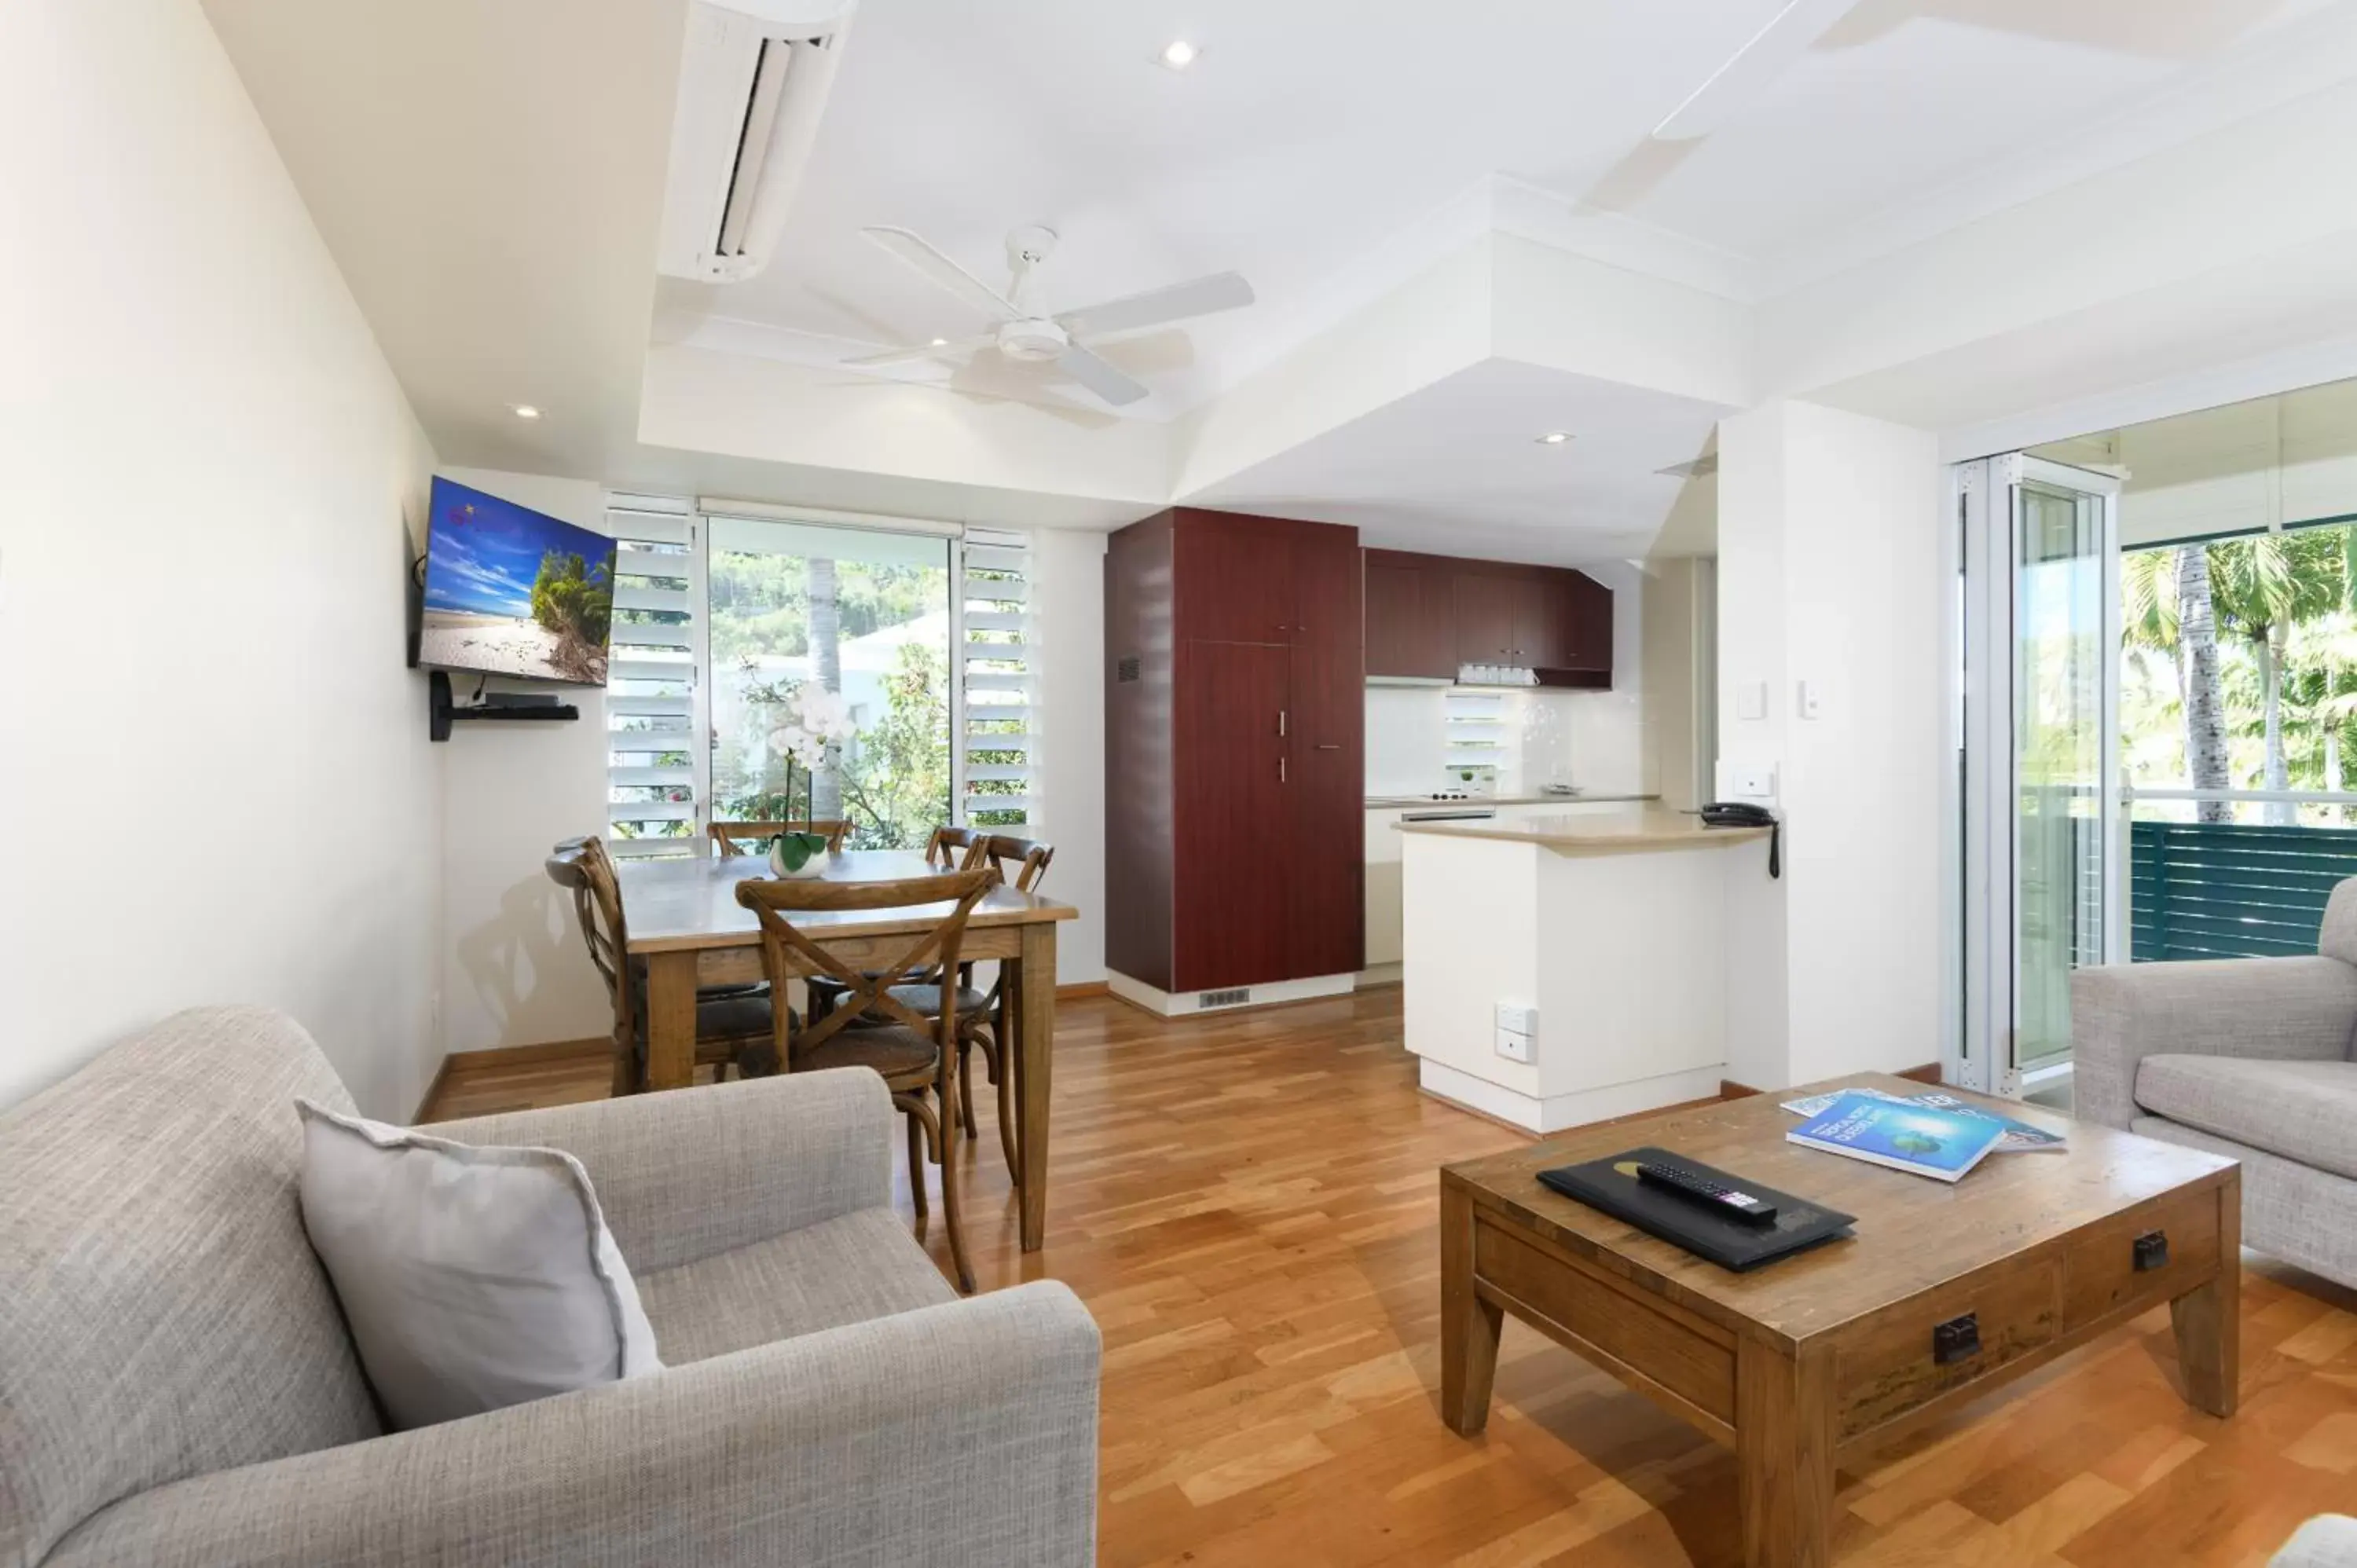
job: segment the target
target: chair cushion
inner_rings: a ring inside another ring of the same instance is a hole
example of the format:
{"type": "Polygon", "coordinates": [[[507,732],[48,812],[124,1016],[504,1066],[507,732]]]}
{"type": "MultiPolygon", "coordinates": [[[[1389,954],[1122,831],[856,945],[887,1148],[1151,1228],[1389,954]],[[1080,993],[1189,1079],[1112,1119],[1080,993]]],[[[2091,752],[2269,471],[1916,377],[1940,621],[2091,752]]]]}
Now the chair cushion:
{"type": "Polygon", "coordinates": [[[2142,1059],[2136,1080],[2136,1100],[2144,1109],[2176,1122],[2352,1179],[2357,1179],[2357,1062],[2288,1061],[2187,1055],[2154,1055],[2142,1059]]]}
{"type": "Polygon", "coordinates": [[[642,1276],[637,1283],[668,1361],[675,1366],[764,1344],[958,1299],[957,1294],[894,1211],[880,1208],[858,1211],[724,1253],[642,1276]]]}
{"type": "MultiPolygon", "coordinates": [[[[713,993],[699,992],[696,1016],[699,1040],[770,1036],[772,1030],[770,993],[765,986],[755,990],[713,993]]],[[[640,1038],[644,1038],[648,1006],[646,987],[642,984],[633,990],[634,1008],[640,1038]]]]}
{"type": "Polygon", "coordinates": [[[792,1059],[792,1070],[806,1071],[851,1067],[866,1067],[891,1079],[932,1074],[938,1061],[939,1048],[934,1038],[905,1026],[883,1025],[844,1028],[806,1051],[798,1048],[792,1059]]]}
{"type": "MultiPolygon", "coordinates": [[[[892,998],[923,1016],[935,1016],[940,1004],[941,990],[939,984],[914,983],[892,986],[888,993],[892,998]]],[[[978,1013],[986,1005],[987,998],[985,993],[969,986],[956,989],[954,1005],[961,1014],[978,1013]]]]}
{"type": "Polygon", "coordinates": [[[222,1007],[179,1013],[0,1116],[0,1563],[40,1563],[63,1534],[106,1503],[186,1477],[361,1441],[382,1430],[326,1273],[305,1236],[296,1191],[304,1139],[292,1102],[296,1094],[343,1109],[351,1103],[326,1058],[295,1021],[260,1007],[222,1007]]]}
{"type": "Polygon", "coordinates": [[[600,1211],[587,1172],[573,1155],[554,1149],[462,1144],[345,1115],[298,1100],[307,1136],[300,1197],[306,1230],[328,1268],[371,1381],[393,1425],[409,1430],[661,1369],[653,1336],[629,1271],[600,1211]]]}

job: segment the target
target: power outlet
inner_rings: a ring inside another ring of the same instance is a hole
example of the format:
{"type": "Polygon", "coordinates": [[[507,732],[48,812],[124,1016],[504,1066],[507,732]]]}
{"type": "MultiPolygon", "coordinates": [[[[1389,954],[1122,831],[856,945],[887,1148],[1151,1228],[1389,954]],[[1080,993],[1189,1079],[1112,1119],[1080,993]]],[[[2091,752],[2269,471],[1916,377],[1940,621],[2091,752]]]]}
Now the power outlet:
{"type": "Polygon", "coordinates": [[[1498,1055],[1521,1063],[1529,1064],[1534,1061],[1534,1036],[1501,1027],[1496,1031],[1495,1047],[1498,1055]]]}

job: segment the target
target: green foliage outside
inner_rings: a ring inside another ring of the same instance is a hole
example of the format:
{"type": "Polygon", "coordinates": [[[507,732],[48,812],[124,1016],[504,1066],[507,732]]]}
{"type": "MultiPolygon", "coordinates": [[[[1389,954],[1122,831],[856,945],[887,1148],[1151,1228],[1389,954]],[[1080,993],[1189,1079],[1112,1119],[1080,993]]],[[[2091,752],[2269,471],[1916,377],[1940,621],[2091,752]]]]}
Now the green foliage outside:
{"type": "MultiPolygon", "coordinates": [[[[2268,789],[2347,789],[2357,757],[2357,528],[2344,523],[2122,553],[2122,730],[2125,761],[2134,783],[2268,789]],[[2185,727],[2188,652],[2177,611],[2179,551],[2201,550],[2206,556],[2228,739],[2226,778],[2214,782],[2193,779],[2185,727]]],[[[2239,820],[2293,822],[2301,809],[2287,806],[2247,808],[2239,820]]],[[[2309,807],[2310,822],[2329,820],[2309,807]]]]}
{"type": "MultiPolygon", "coordinates": [[[[755,552],[715,551],[711,555],[709,592],[714,660],[717,663],[752,655],[805,656],[811,650],[804,558],[755,552]]],[[[845,641],[911,620],[941,607],[942,590],[938,568],[839,560],[836,564],[839,635],[845,641]]]]}

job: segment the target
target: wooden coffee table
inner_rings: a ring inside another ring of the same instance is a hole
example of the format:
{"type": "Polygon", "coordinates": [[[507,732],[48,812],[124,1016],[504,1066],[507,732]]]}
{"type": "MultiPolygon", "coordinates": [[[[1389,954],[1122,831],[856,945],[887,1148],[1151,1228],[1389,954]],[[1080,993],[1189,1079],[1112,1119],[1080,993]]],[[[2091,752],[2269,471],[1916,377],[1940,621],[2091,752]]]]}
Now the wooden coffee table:
{"type": "Polygon", "coordinates": [[[1785,1143],[1795,1119],[1778,1101],[1850,1085],[1922,1093],[1921,1083],[1865,1074],[1803,1089],[1574,1132],[1440,1172],[1444,1417],[1469,1436],[1486,1424],[1502,1316],[1509,1311],[1737,1450],[1745,1560],[1755,1568],[1826,1563],[1838,1465],[1912,1423],[1954,1409],[2164,1301],[2170,1304],[2188,1402],[2220,1417],[2235,1410],[2238,1366],[2240,1169],[2232,1160],[2007,1104],[2004,1112],[2070,1131],[2069,1153],[1993,1154],[1955,1186],[1785,1143]],[[1651,1144],[1858,1216],[1854,1237],[1738,1275],[1541,1186],[1534,1173],[1651,1144]]]}

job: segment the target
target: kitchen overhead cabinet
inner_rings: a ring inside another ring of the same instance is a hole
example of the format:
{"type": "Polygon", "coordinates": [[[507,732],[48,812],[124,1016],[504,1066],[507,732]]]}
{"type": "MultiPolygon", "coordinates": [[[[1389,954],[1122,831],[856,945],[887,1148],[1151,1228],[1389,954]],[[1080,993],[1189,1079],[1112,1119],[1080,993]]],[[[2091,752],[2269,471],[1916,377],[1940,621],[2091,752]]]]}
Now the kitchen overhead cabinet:
{"type": "Polygon", "coordinates": [[[1612,598],[1610,590],[1581,572],[1567,569],[1372,550],[1365,552],[1367,673],[1372,677],[1453,679],[1464,664],[1497,665],[1538,671],[1544,684],[1599,687],[1610,685],[1612,598]]]}
{"type": "Polygon", "coordinates": [[[1114,533],[1106,554],[1108,966],[1126,978],[1174,995],[1356,972],[1362,966],[1363,573],[1356,531],[1348,527],[1176,508],[1114,533]]]}
{"type": "Polygon", "coordinates": [[[1390,552],[1365,551],[1365,673],[1371,677],[1454,679],[1458,666],[1453,578],[1415,564],[1425,558],[1409,556],[1404,564],[1393,564],[1390,552]]]}

